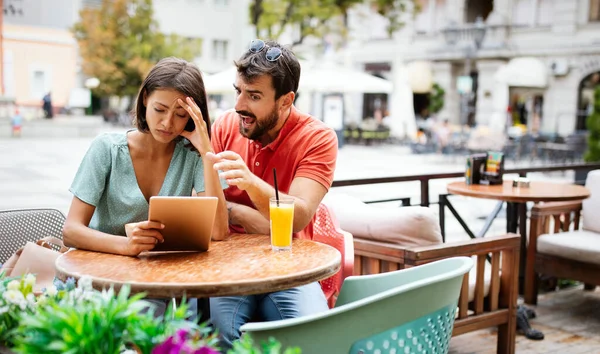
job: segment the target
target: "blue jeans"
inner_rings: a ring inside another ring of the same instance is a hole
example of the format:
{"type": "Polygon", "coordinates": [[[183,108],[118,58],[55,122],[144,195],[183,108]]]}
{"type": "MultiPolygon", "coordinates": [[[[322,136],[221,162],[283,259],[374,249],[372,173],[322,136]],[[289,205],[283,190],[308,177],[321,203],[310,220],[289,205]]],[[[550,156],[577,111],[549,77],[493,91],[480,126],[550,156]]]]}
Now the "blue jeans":
{"type": "Polygon", "coordinates": [[[240,326],[257,318],[264,321],[270,321],[300,317],[311,314],[327,311],[328,307],[326,299],[319,283],[315,282],[310,284],[277,292],[247,296],[217,297],[210,299],[211,322],[221,335],[221,348],[226,351],[231,348],[232,342],[241,337],[240,326]]]}

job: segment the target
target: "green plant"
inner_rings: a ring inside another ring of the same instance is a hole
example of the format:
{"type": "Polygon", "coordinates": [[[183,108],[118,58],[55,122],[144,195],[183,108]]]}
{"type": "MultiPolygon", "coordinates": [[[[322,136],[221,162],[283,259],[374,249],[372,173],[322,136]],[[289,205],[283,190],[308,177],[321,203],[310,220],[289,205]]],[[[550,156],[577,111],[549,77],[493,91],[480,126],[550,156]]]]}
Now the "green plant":
{"type": "Polygon", "coordinates": [[[596,162],[600,161],[600,85],[595,88],[594,97],[594,105],[592,113],[588,116],[586,121],[586,125],[588,132],[588,144],[587,150],[584,156],[584,160],[587,162],[596,162]]]}
{"type": "Polygon", "coordinates": [[[183,305],[174,310],[169,307],[164,318],[154,316],[153,305],[143,300],[144,293],[130,296],[129,286],[124,286],[117,295],[112,288],[101,292],[93,290],[89,279],[81,278],[76,288],[67,292],[62,296],[50,297],[34,311],[22,315],[17,329],[14,333],[14,351],[18,353],[116,353],[120,353],[128,348],[132,348],[141,353],[150,354],[155,346],[180,328],[199,329],[195,323],[185,320],[188,310],[187,306],[183,305]]]}
{"type": "Polygon", "coordinates": [[[440,112],[444,105],[444,100],[445,90],[441,86],[436,83],[434,83],[431,91],[429,105],[428,109],[431,115],[440,112]]]}
{"type": "Polygon", "coordinates": [[[35,284],[35,276],[30,274],[24,277],[6,277],[4,271],[0,275],[0,345],[12,345],[12,332],[18,327],[20,316],[24,313],[33,313],[35,309],[37,301],[33,293],[33,287],[35,284]]]}
{"type": "Polygon", "coordinates": [[[229,354],[301,354],[301,349],[297,347],[286,348],[284,351],[282,348],[282,344],[274,338],[269,338],[269,342],[264,342],[260,344],[260,347],[256,347],[253,340],[250,335],[244,334],[241,338],[233,343],[233,348],[226,353],[229,354]]]}

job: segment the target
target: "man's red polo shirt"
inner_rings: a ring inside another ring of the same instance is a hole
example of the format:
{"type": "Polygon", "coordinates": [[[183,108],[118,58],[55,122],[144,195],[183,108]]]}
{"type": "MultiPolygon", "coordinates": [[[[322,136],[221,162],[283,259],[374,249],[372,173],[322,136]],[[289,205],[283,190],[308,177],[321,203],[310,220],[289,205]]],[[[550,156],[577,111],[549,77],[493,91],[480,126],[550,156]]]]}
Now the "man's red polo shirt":
{"type": "MultiPolygon", "coordinates": [[[[292,107],[291,113],[276,139],[265,147],[260,142],[251,140],[241,135],[239,131],[239,115],[233,110],[228,111],[213,123],[211,138],[213,148],[216,154],[223,151],[233,151],[239,154],[245,162],[251,172],[273,186],[273,167],[277,170],[278,187],[280,191],[287,194],[295,177],[304,177],[316,181],[329,190],[333,180],[337,154],[337,138],[334,131],[322,122],[292,107]]],[[[246,192],[240,190],[235,186],[231,186],[224,191],[226,200],[255,208],[246,192]]],[[[301,238],[312,238],[313,218],[308,226],[294,236],[301,238]]],[[[245,232],[241,227],[230,226],[231,232],[245,232]]]]}

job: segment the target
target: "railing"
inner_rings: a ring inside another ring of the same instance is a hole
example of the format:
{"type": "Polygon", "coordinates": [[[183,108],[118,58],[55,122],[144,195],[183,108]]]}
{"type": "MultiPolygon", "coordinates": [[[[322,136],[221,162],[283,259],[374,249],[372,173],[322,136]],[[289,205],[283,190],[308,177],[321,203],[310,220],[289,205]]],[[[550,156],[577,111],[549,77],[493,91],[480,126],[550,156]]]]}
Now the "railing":
{"type": "MultiPolygon", "coordinates": [[[[332,187],[343,187],[365,185],[420,181],[420,206],[430,206],[429,189],[429,182],[432,180],[441,179],[458,178],[464,176],[464,171],[459,172],[441,173],[431,174],[413,175],[390,177],[383,177],[334,181],[332,187]]],[[[541,172],[549,172],[575,170],[578,171],[587,171],[595,169],[600,169],[600,163],[591,163],[587,164],[581,163],[577,164],[558,165],[535,167],[506,169],[504,174],[517,174],[521,177],[526,177],[528,173],[541,172]]],[[[368,201],[364,201],[367,203],[379,203],[395,201],[402,201],[404,206],[411,205],[404,196],[391,199],[368,201]]],[[[582,184],[585,181],[576,181],[574,182],[582,184]]]]}

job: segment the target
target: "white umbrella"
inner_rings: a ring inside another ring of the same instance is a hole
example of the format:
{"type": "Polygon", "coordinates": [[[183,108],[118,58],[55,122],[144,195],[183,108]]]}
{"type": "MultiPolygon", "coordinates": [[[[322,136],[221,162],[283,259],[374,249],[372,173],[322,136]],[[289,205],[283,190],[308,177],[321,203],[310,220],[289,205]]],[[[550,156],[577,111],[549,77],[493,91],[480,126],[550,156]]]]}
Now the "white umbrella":
{"type": "MultiPolygon", "coordinates": [[[[342,93],[389,93],[393,91],[393,86],[390,81],[359,71],[345,68],[331,64],[323,64],[315,66],[302,62],[302,66],[299,90],[301,92],[342,93]]],[[[236,70],[234,66],[221,72],[211,75],[205,75],[204,81],[207,93],[212,94],[229,93],[233,92],[233,84],[235,80],[236,70]]]]}
{"type": "Polygon", "coordinates": [[[332,63],[313,66],[307,65],[302,65],[301,77],[300,80],[299,91],[305,91],[325,93],[389,93],[393,91],[393,84],[389,81],[369,74],[364,72],[338,66],[332,63]]]}
{"type": "Polygon", "coordinates": [[[235,80],[237,72],[235,66],[233,66],[225,70],[211,75],[209,74],[204,75],[203,79],[204,79],[205,88],[208,94],[214,94],[233,93],[234,91],[233,84],[235,80]]]}

